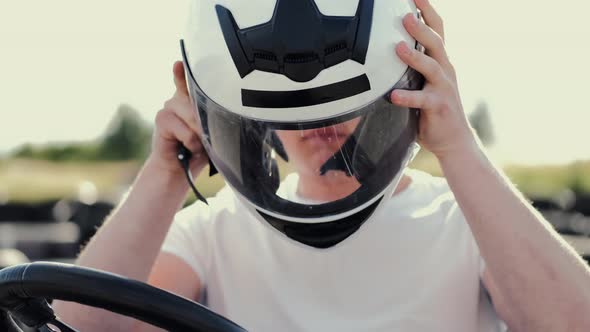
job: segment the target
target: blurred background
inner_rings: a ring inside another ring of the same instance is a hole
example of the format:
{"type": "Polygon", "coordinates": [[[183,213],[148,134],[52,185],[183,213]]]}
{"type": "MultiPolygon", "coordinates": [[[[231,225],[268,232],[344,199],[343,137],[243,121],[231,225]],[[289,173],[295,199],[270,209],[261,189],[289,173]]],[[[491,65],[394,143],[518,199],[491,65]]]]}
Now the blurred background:
{"type": "MultiPolygon", "coordinates": [[[[149,151],[154,116],[173,92],[172,63],[180,59],[178,42],[184,27],[184,11],[189,0],[163,1],[126,1],[34,0],[0,1],[0,200],[0,267],[28,260],[50,260],[70,262],[128,189],[149,151]]],[[[555,227],[586,259],[590,260],[590,177],[589,120],[585,79],[590,76],[590,44],[584,42],[590,33],[590,26],[584,16],[590,6],[581,0],[554,2],[500,0],[491,2],[459,0],[434,1],[446,23],[447,49],[458,73],[465,110],[492,157],[555,227]]],[[[224,185],[221,176],[208,177],[206,170],[197,181],[197,187],[208,197],[224,185]]],[[[422,152],[412,166],[441,176],[437,162],[431,155],[422,152]]]]}

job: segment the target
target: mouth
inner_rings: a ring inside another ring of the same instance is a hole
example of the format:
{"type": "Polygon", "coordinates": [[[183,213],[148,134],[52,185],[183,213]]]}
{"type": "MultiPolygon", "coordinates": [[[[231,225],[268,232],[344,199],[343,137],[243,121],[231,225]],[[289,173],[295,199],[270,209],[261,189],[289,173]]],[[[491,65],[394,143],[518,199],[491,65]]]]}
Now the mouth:
{"type": "Polygon", "coordinates": [[[332,127],[328,127],[326,128],[322,128],[302,131],[301,139],[304,141],[313,141],[330,143],[334,142],[341,142],[347,138],[349,134],[340,128],[332,127]]]}

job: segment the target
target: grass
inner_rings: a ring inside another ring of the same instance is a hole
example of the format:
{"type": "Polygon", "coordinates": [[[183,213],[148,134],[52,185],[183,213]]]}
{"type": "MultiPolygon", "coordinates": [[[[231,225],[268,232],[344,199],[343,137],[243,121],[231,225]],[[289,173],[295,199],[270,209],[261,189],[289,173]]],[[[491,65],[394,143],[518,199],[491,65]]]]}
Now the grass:
{"type": "Polygon", "coordinates": [[[101,199],[111,199],[117,197],[132,181],[139,168],[138,164],[134,162],[102,162],[96,163],[74,162],[55,162],[19,159],[0,161],[0,200],[6,200],[22,202],[35,202],[56,199],[77,197],[80,188],[87,183],[93,183],[101,199]]]}
{"type": "MultiPolygon", "coordinates": [[[[553,165],[549,166],[545,165],[533,166],[511,165],[507,165],[503,168],[505,173],[516,186],[524,193],[529,196],[540,197],[551,197],[567,189],[579,192],[590,193],[590,161],[580,161],[565,165],[553,165]]],[[[423,170],[433,175],[442,176],[442,171],[433,155],[426,151],[422,151],[410,166],[417,169],[423,170]]]]}
{"type": "Polygon", "coordinates": [[[563,166],[540,166],[536,167],[510,166],[506,167],[505,171],[515,184],[524,192],[530,195],[549,197],[557,194],[565,189],[569,189],[574,191],[590,193],[590,160],[583,162],[577,162],[563,166]]]}
{"type": "MultiPolygon", "coordinates": [[[[81,187],[86,183],[91,183],[95,186],[100,198],[115,201],[131,184],[140,166],[137,162],[100,162],[96,163],[76,162],[54,162],[18,159],[0,160],[0,201],[36,202],[54,199],[69,198],[76,198],[81,187]]],[[[513,182],[527,195],[538,197],[548,197],[554,195],[567,188],[572,188],[581,191],[590,192],[590,161],[586,161],[563,166],[539,166],[535,167],[515,166],[509,166],[504,169],[513,182]]],[[[221,176],[209,177],[206,169],[196,180],[196,187],[207,197],[214,195],[224,184],[221,176]]],[[[421,153],[410,166],[440,176],[442,173],[434,157],[426,153],[421,153]]]]}

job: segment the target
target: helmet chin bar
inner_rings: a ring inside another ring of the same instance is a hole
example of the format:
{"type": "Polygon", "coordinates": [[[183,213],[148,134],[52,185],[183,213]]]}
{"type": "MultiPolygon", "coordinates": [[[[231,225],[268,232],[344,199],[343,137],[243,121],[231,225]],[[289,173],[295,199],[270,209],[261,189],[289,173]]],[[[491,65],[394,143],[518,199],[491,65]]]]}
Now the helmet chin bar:
{"type": "Polygon", "coordinates": [[[373,213],[383,198],[381,198],[366,208],[352,215],[332,222],[314,223],[301,223],[286,221],[269,215],[257,210],[257,211],[270,225],[291,239],[309,246],[321,249],[325,249],[333,246],[343,241],[359,229],[369,218],[373,213]]]}

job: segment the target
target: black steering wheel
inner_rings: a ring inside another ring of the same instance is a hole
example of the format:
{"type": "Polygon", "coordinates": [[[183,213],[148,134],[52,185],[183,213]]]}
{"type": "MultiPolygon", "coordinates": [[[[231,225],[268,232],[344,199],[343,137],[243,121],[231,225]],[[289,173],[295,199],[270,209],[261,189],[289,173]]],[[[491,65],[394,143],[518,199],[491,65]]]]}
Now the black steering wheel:
{"type": "Polygon", "coordinates": [[[46,299],[54,299],[75,302],[103,309],[134,318],[169,331],[244,332],[243,328],[197,303],[143,283],[102,271],[65,264],[39,262],[8,267],[0,271],[0,331],[21,332],[20,328],[14,323],[13,318],[30,327],[46,331],[54,331],[47,327],[47,323],[58,327],[62,332],[75,330],[59,321],[46,299]]]}

